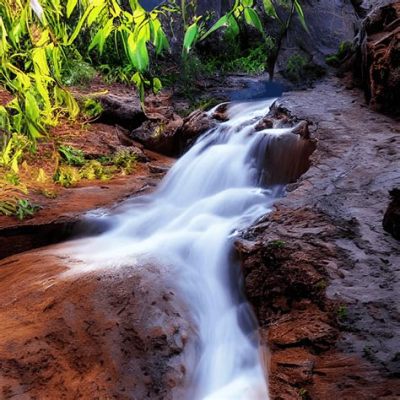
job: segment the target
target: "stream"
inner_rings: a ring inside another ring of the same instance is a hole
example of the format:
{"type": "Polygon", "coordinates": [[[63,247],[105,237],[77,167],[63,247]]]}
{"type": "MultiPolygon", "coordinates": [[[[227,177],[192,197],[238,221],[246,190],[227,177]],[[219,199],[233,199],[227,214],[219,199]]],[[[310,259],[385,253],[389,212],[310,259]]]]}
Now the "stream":
{"type": "Polygon", "coordinates": [[[268,399],[266,356],[260,349],[255,318],[242,293],[240,266],[234,255],[233,244],[239,230],[250,225],[258,218],[268,213],[275,199],[283,194],[284,186],[277,184],[264,187],[265,176],[273,172],[264,170],[266,155],[270,146],[286,136],[297,139],[290,129],[267,129],[257,132],[255,126],[268,112],[273,100],[263,100],[250,102],[231,103],[228,109],[229,120],[221,123],[200,137],[190,150],[176,162],[154,193],[129,200],[120,207],[117,213],[97,217],[107,219],[110,226],[109,230],[97,237],[75,242],[73,250],[85,263],[76,268],[96,269],[98,265],[114,267],[130,264],[150,262],[173,267],[177,289],[191,311],[197,334],[195,350],[186,353],[186,398],[210,400],[236,399],[245,400],[268,399]]]}

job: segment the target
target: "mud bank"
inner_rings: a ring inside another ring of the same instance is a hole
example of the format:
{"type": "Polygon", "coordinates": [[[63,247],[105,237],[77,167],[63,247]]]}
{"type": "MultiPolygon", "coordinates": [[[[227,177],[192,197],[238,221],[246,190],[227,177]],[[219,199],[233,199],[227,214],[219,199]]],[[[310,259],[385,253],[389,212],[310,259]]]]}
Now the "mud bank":
{"type": "Polygon", "coordinates": [[[400,124],[388,117],[372,112],[364,106],[361,92],[346,90],[338,80],[332,78],[319,84],[313,89],[284,95],[278,104],[294,115],[313,124],[313,135],[318,141],[318,146],[312,157],[312,166],[297,183],[289,186],[287,196],[276,204],[273,212],[244,233],[237,245],[242,261],[247,295],[254,307],[261,327],[262,337],[271,350],[270,371],[270,389],[272,399],[397,399],[400,394],[400,364],[398,334],[400,327],[400,243],[382,229],[382,220],[389,201],[389,191],[400,184],[400,159],[399,154],[400,124]]]}

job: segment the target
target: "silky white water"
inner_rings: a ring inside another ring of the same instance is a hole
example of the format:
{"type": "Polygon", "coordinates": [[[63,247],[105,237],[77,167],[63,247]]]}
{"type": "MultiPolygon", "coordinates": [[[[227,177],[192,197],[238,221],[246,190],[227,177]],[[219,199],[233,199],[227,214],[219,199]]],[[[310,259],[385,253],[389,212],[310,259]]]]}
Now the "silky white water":
{"type": "Polygon", "coordinates": [[[197,142],[173,167],[153,194],[136,198],[126,203],[117,214],[111,216],[112,228],[104,234],[77,244],[75,250],[85,262],[86,270],[100,265],[105,266],[131,265],[147,257],[164,265],[173,265],[176,272],[175,280],[180,294],[188,304],[198,331],[198,351],[191,361],[193,365],[187,365],[187,399],[221,400],[228,399],[246,400],[269,399],[263,357],[260,351],[256,327],[250,310],[241,293],[239,266],[233,256],[233,244],[236,230],[247,226],[268,212],[281,187],[265,188],[260,187],[263,161],[267,144],[278,136],[287,133],[289,129],[271,129],[256,133],[255,125],[268,111],[272,101],[265,100],[260,102],[233,104],[228,110],[230,119],[203,135],[197,142]]]}

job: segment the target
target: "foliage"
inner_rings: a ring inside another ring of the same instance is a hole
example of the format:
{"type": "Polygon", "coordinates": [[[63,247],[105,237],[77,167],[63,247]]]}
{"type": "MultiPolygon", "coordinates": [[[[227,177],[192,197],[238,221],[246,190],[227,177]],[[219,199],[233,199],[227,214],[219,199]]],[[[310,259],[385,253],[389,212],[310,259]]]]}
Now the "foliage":
{"type": "Polygon", "coordinates": [[[352,43],[346,41],[340,43],[339,46],[337,53],[329,56],[327,56],[325,60],[327,64],[336,67],[338,67],[346,58],[353,50],[353,46],[352,43]]]}
{"type": "Polygon", "coordinates": [[[58,150],[63,160],[63,161],[69,165],[77,166],[81,166],[85,164],[85,157],[83,151],[72,147],[73,146],[61,145],[58,150]]]}
{"type": "Polygon", "coordinates": [[[338,307],[337,311],[337,315],[339,319],[339,320],[343,320],[347,319],[348,315],[348,310],[346,306],[344,305],[342,305],[338,307]]]}
{"type": "Polygon", "coordinates": [[[96,73],[95,69],[88,63],[79,58],[71,61],[67,61],[63,64],[62,81],[65,85],[69,86],[80,85],[85,85],[89,84],[94,77],[96,73]]]}
{"type": "Polygon", "coordinates": [[[288,78],[289,79],[293,81],[299,81],[303,73],[305,67],[308,63],[307,59],[303,56],[299,54],[295,53],[297,54],[294,54],[288,59],[286,67],[285,74],[288,78]]]}
{"type": "Polygon", "coordinates": [[[95,179],[106,180],[110,179],[115,168],[106,167],[108,166],[103,166],[101,162],[97,160],[91,160],[87,162],[79,172],[82,179],[95,180],[95,179]]]}
{"type": "Polygon", "coordinates": [[[64,187],[69,187],[74,185],[80,181],[81,180],[81,176],[78,168],[73,166],[67,165],[60,165],[57,170],[54,176],[54,181],[64,187]]]}
{"type": "Polygon", "coordinates": [[[38,205],[33,204],[27,199],[19,199],[17,202],[17,208],[15,212],[16,217],[21,220],[25,219],[25,218],[33,216],[40,208],[38,205]]]}
{"type": "Polygon", "coordinates": [[[112,158],[112,163],[121,169],[122,174],[128,174],[132,173],[135,166],[137,162],[137,157],[135,153],[129,150],[122,149],[122,150],[117,151],[113,157],[112,158]]]}
{"type": "Polygon", "coordinates": [[[29,200],[25,198],[27,191],[25,187],[12,184],[6,180],[0,179],[0,215],[15,216],[21,220],[34,215],[40,208],[38,205],[32,204],[29,200]]]}
{"type": "Polygon", "coordinates": [[[23,155],[23,151],[27,148],[29,144],[27,140],[24,136],[18,134],[14,134],[6,143],[0,151],[0,166],[4,167],[14,172],[14,173],[18,173],[19,169],[18,165],[23,155]]]}
{"type": "Polygon", "coordinates": [[[103,112],[103,108],[100,102],[94,99],[89,98],[84,101],[83,108],[83,114],[91,119],[95,119],[96,118],[103,112]]]}
{"type": "Polygon", "coordinates": [[[280,249],[285,247],[286,246],[286,242],[282,240],[273,240],[269,242],[269,246],[273,248],[280,249]]]}

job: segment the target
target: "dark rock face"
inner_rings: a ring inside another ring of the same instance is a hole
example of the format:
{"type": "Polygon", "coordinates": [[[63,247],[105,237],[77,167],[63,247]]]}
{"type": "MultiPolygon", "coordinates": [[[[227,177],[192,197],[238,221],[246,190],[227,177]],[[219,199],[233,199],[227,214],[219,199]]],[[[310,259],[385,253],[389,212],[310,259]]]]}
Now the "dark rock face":
{"type": "Polygon", "coordinates": [[[325,57],[337,53],[340,43],[353,40],[357,23],[357,16],[353,6],[350,0],[309,0],[301,3],[304,11],[306,23],[309,29],[309,33],[304,30],[299,21],[295,18],[282,47],[281,53],[278,59],[277,71],[285,71],[288,67],[288,63],[292,63],[301,57],[308,65],[313,64],[320,66],[325,66],[325,57]]]}
{"type": "Polygon", "coordinates": [[[392,199],[385,213],[383,221],[383,226],[385,230],[398,240],[400,240],[400,189],[397,188],[390,191],[391,199],[392,199]]]}
{"type": "Polygon", "coordinates": [[[372,108],[378,111],[387,112],[396,114],[400,113],[400,2],[393,2],[393,3],[383,7],[375,9],[369,14],[363,23],[361,34],[361,39],[359,59],[357,69],[368,101],[372,108]]]}

